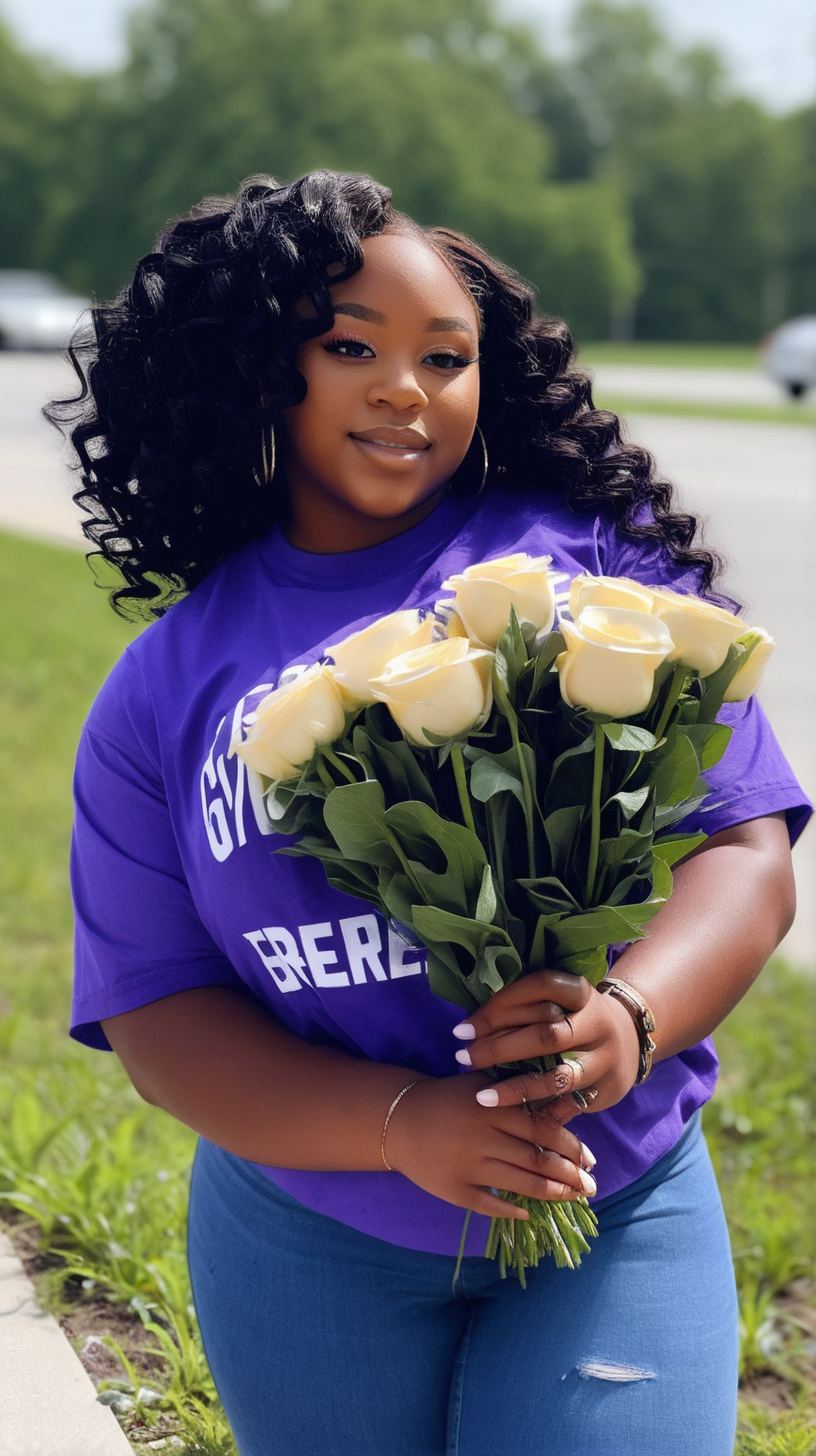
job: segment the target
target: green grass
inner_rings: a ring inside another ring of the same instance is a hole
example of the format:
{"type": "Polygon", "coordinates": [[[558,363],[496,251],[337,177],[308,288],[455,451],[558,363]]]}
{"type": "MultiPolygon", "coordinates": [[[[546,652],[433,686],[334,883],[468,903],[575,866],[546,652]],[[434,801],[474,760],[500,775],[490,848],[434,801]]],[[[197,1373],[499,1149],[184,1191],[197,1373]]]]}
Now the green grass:
{"type": "Polygon", "coordinates": [[[816,426],[816,407],[806,403],[788,404],[781,399],[778,406],[745,404],[713,403],[614,395],[608,395],[602,390],[594,390],[594,396],[596,407],[611,410],[622,416],[641,414],[745,422],[758,422],[811,427],[816,426]]]}
{"type": "Polygon", "coordinates": [[[635,341],[631,342],[596,341],[579,344],[578,357],[580,365],[605,364],[655,365],[665,367],[713,368],[754,370],[759,366],[761,356],[758,347],[750,345],[635,341]]]}
{"type": "MultiPolygon", "coordinates": [[[[234,1456],[234,1448],[204,1361],[191,1307],[183,1245],[187,1181],[194,1139],[187,1130],[139,1100],[113,1057],[87,1051],[67,1039],[72,929],[67,880],[71,764],[80,727],[96,687],[133,633],[113,615],[76,552],[0,536],[0,607],[8,646],[0,671],[0,935],[0,1209],[38,1276],[41,1297],[82,1345],[88,1334],[103,1336],[108,1369],[100,1387],[135,1443],[175,1436],[188,1456],[234,1456]]],[[[810,1032],[816,983],[780,966],[770,969],[718,1035],[724,1066],[719,1096],[705,1114],[714,1157],[720,1174],[733,1238],[743,1329],[742,1354],[746,1395],[737,1450],[740,1456],[802,1456],[816,1449],[816,1412],[805,1374],[816,1309],[806,1270],[812,1258],[812,1148],[815,1080],[810,1032]]]]}

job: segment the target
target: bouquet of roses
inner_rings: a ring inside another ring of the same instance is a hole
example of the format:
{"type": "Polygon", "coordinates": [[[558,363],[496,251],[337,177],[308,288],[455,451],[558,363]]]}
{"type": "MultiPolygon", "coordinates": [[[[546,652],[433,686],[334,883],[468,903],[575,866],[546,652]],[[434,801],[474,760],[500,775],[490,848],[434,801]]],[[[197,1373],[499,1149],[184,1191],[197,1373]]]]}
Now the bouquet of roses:
{"type": "MultiPolygon", "coordinates": [[[[672,890],[671,867],[706,838],[674,830],[708,793],[703,774],[722,757],[732,731],[715,720],[723,702],[748,698],[757,688],[773,639],[720,607],[664,588],[648,588],[624,578],[578,576],[569,587],[569,608],[558,620],[551,559],[520,554],[471,566],[442,585],[451,594],[428,611],[394,612],[329,648],[318,663],[284,678],[244,720],[231,746],[265,781],[265,804],[273,829],[297,839],[278,852],[318,858],[332,885],[373,905],[413,944],[426,946],[431,990],[469,1012],[528,970],[546,968],[580,974],[597,986],[608,970],[608,947],[639,939],[672,890]]],[[[548,1253],[561,1265],[577,1266],[597,1225],[585,1199],[561,1204],[513,1198],[529,1211],[529,1220],[493,1219],[486,1253],[520,1274],[548,1253]]],[[[558,1059],[547,1058],[501,1071],[541,1070],[558,1059]]]]}

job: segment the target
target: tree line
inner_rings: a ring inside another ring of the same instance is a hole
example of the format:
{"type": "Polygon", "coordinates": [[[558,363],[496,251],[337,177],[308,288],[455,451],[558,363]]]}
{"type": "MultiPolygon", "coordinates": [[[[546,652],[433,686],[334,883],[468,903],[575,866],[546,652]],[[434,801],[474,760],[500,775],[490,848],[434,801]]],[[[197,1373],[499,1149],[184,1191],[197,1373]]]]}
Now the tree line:
{"type": "Polygon", "coordinates": [[[816,104],[779,117],[736,91],[719,56],[708,47],[683,48],[671,42],[647,6],[583,0],[575,11],[569,57],[555,60],[536,31],[503,18],[496,0],[152,0],[130,18],[126,63],[110,74],[81,77],[27,55],[0,26],[0,266],[49,269],[79,290],[106,298],[120,286],[163,225],[206,193],[230,194],[244,177],[260,173],[288,179],[319,166],[367,172],[393,188],[396,205],[425,223],[443,223],[470,232],[535,284],[543,310],[565,316],[580,339],[607,337],[702,340],[755,340],[785,316],[816,311],[816,104]]]}

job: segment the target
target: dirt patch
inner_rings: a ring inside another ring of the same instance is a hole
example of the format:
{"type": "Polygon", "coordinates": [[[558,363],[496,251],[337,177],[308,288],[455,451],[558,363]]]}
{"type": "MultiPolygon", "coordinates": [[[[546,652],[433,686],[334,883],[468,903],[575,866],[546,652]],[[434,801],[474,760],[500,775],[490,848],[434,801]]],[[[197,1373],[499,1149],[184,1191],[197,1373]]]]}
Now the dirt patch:
{"type": "Polygon", "coordinates": [[[104,1380],[126,1378],[126,1372],[117,1354],[104,1343],[109,1338],[116,1343],[146,1383],[163,1368],[162,1359],[154,1353],[155,1339],[144,1327],[138,1315],[126,1305],[114,1302],[83,1286],[82,1280],[70,1278],[60,1282],[59,1294],[55,1296],[56,1274],[64,1269],[64,1262],[58,1255],[41,1249],[39,1245],[41,1235],[38,1225],[6,1214],[0,1226],[10,1239],[26,1273],[34,1285],[40,1304],[54,1315],[95,1385],[104,1380]]]}

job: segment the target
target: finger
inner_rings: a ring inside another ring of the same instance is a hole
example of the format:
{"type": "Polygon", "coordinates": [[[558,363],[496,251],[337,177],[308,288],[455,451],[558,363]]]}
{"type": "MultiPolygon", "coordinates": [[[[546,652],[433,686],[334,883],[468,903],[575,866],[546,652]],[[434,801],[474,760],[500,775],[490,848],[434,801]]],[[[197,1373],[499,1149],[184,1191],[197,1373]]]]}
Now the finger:
{"type": "Polygon", "coordinates": [[[530,1148],[544,1147],[570,1163],[575,1167],[582,1166],[586,1161],[587,1150],[579,1138],[565,1128],[561,1119],[552,1119],[548,1105],[544,1107],[529,1106],[522,1109],[509,1110],[506,1119],[501,1125],[502,1132],[508,1134],[524,1143],[523,1160],[525,1167],[531,1155],[530,1148]]]}
{"type": "MultiPolygon", "coordinates": [[[[589,1196],[583,1189],[556,1177],[549,1177],[546,1172],[522,1168],[515,1164],[494,1161],[486,1164],[486,1171],[495,1181],[493,1185],[526,1198],[557,1202],[564,1201],[573,1201],[584,1196],[589,1196]]],[[[590,1183],[594,1188],[594,1183],[589,1174],[584,1174],[590,1183]]]]}
{"type": "Polygon", "coordinates": [[[576,1098],[576,1094],[571,1093],[546,1103],[546,1110],[553,1120],[563,1127],[577,1117],[590,1114],[595,1111],[603,1110],[606,1105],[603,1095],[595,1089],[590,1089],[598,1094],[590,1100],[587,1093],[582,1094],[588,1105],[583,1107],[576,1098]]]}
{"type": "Polygon", "coordinates": [[[538,1006],[529,1008],[529,1019],[526,1024],[505,1030],[493,1030],[457,1049],[455,1056],[460,1065],[479,1070],[516,1061],[522,1061],[544,1056],[562,1055],[572,1050],[576,1033],[571,1019],[566,1015],[554,1022],[538,1020],[538,1006]]]}
{"type": "Polygon", "coordinates": [[[484,1107],[527,1105],[544,1102],[588,1086],[593,1081],[586,1068],[592,1066],[593,1056],[581,1048],[580,1052],[571,1052],[554,1068],[537,1072],[528,1072],[520,1076],[508,1078],[476,1092],[476,1100],[484,1107]]]}
{"type": "Polygon", "coordinates": [[[488,1217],[511,1218],[528,1221],[530,1213],[507,1200],[500,1198],[496,1190],[485,1187],[471,1189],[469,1206],[475,1212],[482,1214],[488,1217]]]}
{"type": "Polygon", "coordinates": [[[495,994],[456,1028],[462,1040],[472,1040],[499,1030],[526,1022],[527,1016],[519,1014],[522,1009],[547,1007],[546,1015],[557,1020],[555,1013],[574,1012],[584,1008],[593,991],[588,981],[583,977],[561,972],[540,971],[527,974],[495,994]]]}

